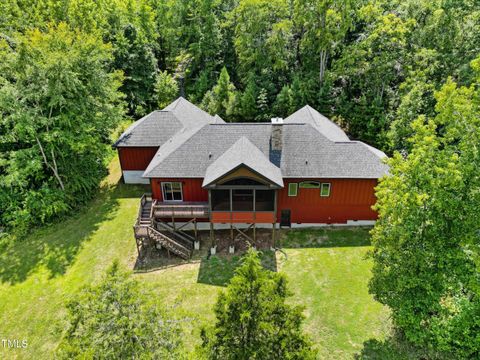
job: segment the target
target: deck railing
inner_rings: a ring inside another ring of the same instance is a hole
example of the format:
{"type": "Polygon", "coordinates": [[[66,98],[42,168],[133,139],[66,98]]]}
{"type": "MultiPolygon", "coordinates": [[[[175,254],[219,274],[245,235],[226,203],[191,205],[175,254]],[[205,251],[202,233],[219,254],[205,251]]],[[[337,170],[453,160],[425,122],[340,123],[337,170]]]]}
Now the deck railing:
{"type": "Polygon", "coordinates": [[[204,202],[198,203],[184,203],[184,202],[177,204],[158,202],[156,202],[153,207],[154,209],[154,215],[159,218],[163,217],[186,218],[205,218],[209,216],[209,208],[208,203],[204,202]]]}

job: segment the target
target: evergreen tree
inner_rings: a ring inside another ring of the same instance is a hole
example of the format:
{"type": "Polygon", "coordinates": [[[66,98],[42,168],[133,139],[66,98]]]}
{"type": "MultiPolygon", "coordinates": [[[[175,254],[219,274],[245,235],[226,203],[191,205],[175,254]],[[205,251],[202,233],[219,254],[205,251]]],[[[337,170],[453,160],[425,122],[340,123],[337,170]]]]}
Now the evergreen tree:
{"type": "Polygon", "coordinates": [[[122,38],[116,39],[116,44],[114,53],[115,57],[114,66],[124,72],[125,79],[121,89],[125,95],[128,107],[129,114],[137,117],[144,115],[149,112],[154,108],[154,90],[157,71],[158,71],[157,64],[154,54],[154,50],[151,45],[143,41],[138,35],[137,30],[134,26],[129,24],[125,27],[122,38]]]}
{"type": "Polygon", "coordinates": [[[285,117],[289,115],[295,111],[293,107],[293,94],[291,89],[288,85],[284,85],[279,93],[276,98],[275,102],[273,106],[275,116],[285,117]]]}
{"type": "Polygon", "coordinates": [[[260,122],[265,121],[269,121],[271,117],[271,112],[270,114],[269,107],[268,94],[266,89],[265,88],[261,88],[258,95],[256,102],[257,114],[255,120],[260,122]]]}
{"type": "Polygon", "coordinates": [[[214,86],[212,90],[206,93],[202,102],[202,106],[204,109],[212,114],[217,114],[224,119],[228,120],[232,114],[235,100],[235,86],[230,82],[230,78],[228,72],[225,67],[223,67],[216,85],[214,86]]]}
{"type": "Polygon", "coordinates": [[[290,294],[288,290],[285,277],[279,274],[267,270],[262,267],[257,251],[250,249],[243,259],[243,263],[237,270],[226,290],[219,295],[215,308],[215,312],[217,320],[213,328],[202,331],[203,343],[203,350],[208,359],[259,359],[266,360],[291,359],[306,360],[315,358],[315,353],[311,348],[310,342],[301,331],[302,316],[301,309],[287,304],[286,300],[290,294]]]}
{"type": "Polygon", "coordinates": [[[239,108],[240,106],[240,113],[243,119],[247,121],[253,121],[257,113],[256,99],[257,95],[257,88],[253,77],[250,77],[244,92],[241,94],[240,103],[239,108]]]}
{"type": "Polygon", "coordinates": [[[155,91],[157,103],[159,108],[162,109],[169,104],[179,96],[179,90],[178,85],[175,79],[169,74],[165,71],[160,71],[157,77],[155,87],[155,91]]]}

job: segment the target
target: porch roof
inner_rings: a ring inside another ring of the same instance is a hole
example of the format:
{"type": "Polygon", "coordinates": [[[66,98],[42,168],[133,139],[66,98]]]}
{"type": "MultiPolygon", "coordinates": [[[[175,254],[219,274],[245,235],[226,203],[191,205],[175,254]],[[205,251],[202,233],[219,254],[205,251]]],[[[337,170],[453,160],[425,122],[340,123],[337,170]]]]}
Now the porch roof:
{"type": "Polygon", "coordinates": [[[264,153],[245,137],[242,136],[226,151],[213,162],[207,168],[202,186],[205,187],[213,183],[224,176],[241,167],[244,166],[265,179],[272,184],[279,187],[283,187],[283,183],[282,174],[280,168],[274,165],[264,154],[264,153]]]}

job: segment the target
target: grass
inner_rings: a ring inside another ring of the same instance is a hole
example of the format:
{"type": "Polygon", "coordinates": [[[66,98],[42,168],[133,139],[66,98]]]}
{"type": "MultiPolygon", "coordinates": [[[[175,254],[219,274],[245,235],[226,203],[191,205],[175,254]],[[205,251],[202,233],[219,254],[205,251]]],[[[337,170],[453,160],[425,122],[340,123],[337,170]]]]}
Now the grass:
{"type": "MultiPolygon", "coordinates": [[[[27,349],[6,349],[0,346],[0,358],[37,359],[52,358],[64,327],[65,301],[87,284],[97,281],[114,259],[119,259],[122,265],[132,270],[136,260],[136,250],[131,227],[136,216],[140,196],[146,188],[118,184],[120,170],[117,162],[112,162],[110,175],[96,199],[68,220],[34,232],[27,238],[8,248],[0,254],[0,339],[27,339],[27,349]]],[[[305,307],[305,327],[316,344],[321,359],[340,359],[361,358],[378,359],[399,358],[398,349],[389,337],[390,325],[386,309],[372,299],[367,290],[371,263],[365,257],[369,247],[369,231],[360,229],[328,229],[288,231],[282,235],[283,252],[265,252],[263,260],[267,267],[276,268],[286,274],[293,293],[292,301],[305,307]]],[[[198,343],[200,325],[211,323],[214,319],[212,308],[219,290],[228,282],[240,260],[238,256],[208,258],[199,255],[189,263],[181,262],[155,271],[136,273],[135,278],[152,288],[160,301],[173,307],[185,317],[185,341],[190,350],[198,343]]]]}

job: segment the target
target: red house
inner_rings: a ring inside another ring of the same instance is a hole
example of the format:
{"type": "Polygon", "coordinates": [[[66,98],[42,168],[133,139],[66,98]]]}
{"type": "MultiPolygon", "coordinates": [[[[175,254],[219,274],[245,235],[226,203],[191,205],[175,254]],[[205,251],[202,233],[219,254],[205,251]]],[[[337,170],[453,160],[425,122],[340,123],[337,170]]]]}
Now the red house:
{"type": "Polygon", "coordinates": [[[384,153],[360,141],[351,141],[338,126],[309,106],[305,106],[285,119],[275,118],[269,123],[225,123],[219,116],[211,116],[184,99],[180,98],[161,111],[155,111],[131,125],[114,145],[118,152],[125,183],[150,183],[152,194],[142,197],[135,233],[138,245],[154,240],[183,258],[190,255],[194,238],[178,230],[190,223],[197,230],[197,222],[209,222],[212,236],[216,223],[228,224],[248,237],[238,224],[254,229],[260,224],[271,224],[274,232],[276,225],[355,223],[376,220],[377,214],[371,208],[375,201],[374,189],[378,179],[387,172],[387,166],[383,163],[384,153]]]}

